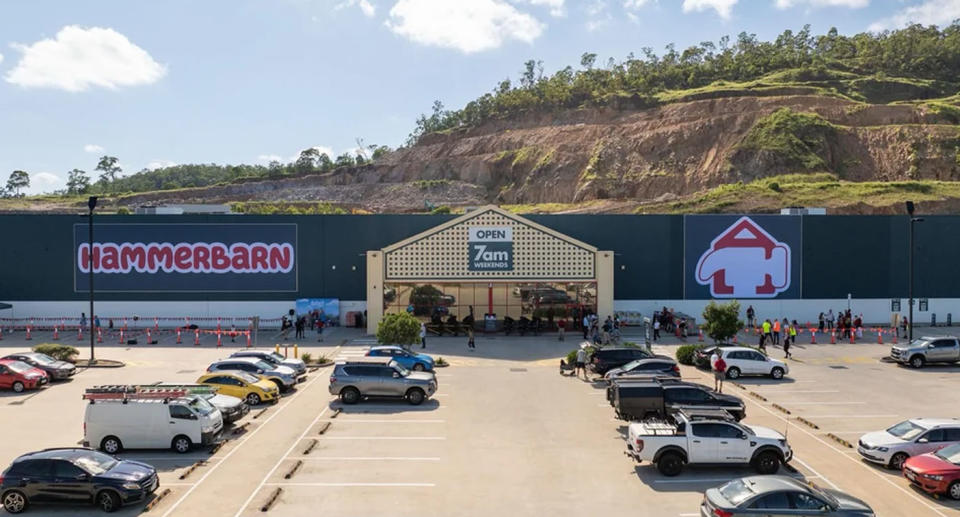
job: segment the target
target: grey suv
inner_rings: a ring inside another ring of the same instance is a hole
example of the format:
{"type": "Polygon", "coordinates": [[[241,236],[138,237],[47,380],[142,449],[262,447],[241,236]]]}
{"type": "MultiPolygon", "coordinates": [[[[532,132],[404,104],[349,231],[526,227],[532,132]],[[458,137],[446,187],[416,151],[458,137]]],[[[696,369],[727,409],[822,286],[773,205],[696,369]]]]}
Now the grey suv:
{"type": "Polygon", "coordinates": [[[337,363],[330,378],[329,391],[331,395],[338,395],[345,404],[355,404],[365,397],[388,397],[403,398],[413,405],[419,405],[437,391],[437,378],[432,372],[417,372],[408,370],[389,357],[365,357],[337,363]]]}

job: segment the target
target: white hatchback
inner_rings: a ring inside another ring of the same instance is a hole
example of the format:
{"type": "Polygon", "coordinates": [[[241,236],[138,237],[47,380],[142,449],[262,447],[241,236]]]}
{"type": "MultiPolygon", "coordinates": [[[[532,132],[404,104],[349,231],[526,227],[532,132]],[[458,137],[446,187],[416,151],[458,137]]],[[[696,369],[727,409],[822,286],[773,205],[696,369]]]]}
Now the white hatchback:
{"type": "Polygon", "coordinates": [[[725,347],[718,349],[727,366],[726,376],[731,379],[736,379],[745,375],[756,375],[769,376],[775,379],[781,379],[790,372],[788,365],[781,361],[772,358],[754,349],[746,347],[725,347]]]}

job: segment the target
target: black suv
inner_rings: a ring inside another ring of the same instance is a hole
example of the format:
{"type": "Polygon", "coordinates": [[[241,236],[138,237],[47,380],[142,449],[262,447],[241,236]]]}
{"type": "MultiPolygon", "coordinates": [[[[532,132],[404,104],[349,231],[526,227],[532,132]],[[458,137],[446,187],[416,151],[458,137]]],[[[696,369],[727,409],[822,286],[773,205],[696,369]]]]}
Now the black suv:
{"type": "Polygon", "coordinates": [[[592,370],[598,374],[602,375],[611,369],[620,367],[632,361],[639,359],[646,359],[658,357],[643,349],[632,347],[605,347],[594,352],[589,361],[589,365],[592,370]]]}
{"type": "Polygon", "coordinates": [[[112,456],[88,448],[58,448],[25,454],[16,459],[0,476],[0,503],[9,514],[21,513],[32,503],[56,503],[93,504],[105,512],[113,512],[125,504],[141,501],[157,489],[159,482],[156,470],[151,466],[142,462],[120,460],[112,456]]]}
{"type": "Polygon", "coordinates": [[[734,396],[717,393],[703,385],[681,381],[675,378],[658,376],[645,379],[636,378],[613,381],[607,390],[607,398],[615,410],[619,418],[629,420],[642,420],[650,418],[664,418],[684,409],[689,410],[694,409],[698,410],[709,409],[725,410],[739,421],[745,417],[745,406],[742,400],[734,396]]]}

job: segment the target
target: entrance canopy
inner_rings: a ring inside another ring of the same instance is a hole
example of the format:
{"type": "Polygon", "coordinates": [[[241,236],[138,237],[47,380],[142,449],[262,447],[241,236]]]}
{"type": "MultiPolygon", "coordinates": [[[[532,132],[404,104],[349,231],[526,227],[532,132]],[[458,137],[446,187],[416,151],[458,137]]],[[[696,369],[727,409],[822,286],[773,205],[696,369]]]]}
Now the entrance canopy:
{"type": "Polygon", "coordinates": [[[368,332],[373,333],[384,312],[403,307],[418,316],[432,317],[453,315],[462,320],[475,305],[476,317],[492,312],[499,318],[529,316],[544,303],[551,306],[551,314],[561,314],[557,306],[589,305],[589,310],[604,316],[613,312],[613,252],[604,251],[495,206],[484,206],[448,222],[377,251],[367,253],[367,294],[368,332]]]}

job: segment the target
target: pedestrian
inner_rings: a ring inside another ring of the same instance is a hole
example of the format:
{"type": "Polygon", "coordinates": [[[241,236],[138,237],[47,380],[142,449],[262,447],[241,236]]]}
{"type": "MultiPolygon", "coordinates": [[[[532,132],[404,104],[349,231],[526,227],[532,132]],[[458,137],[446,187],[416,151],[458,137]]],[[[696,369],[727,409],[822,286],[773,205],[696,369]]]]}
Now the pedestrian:
{"type": "Polygon", "coordinates": [[[87,322],[85,313],[82,313],[80,318],[79,325],[80,328],[86,328],[87,322]]]}
{"type": "Polygon", "coordinates": [[[791,358],[792,356],[789,351],[790,345],[795,344],[796,340],[797,332],[798,334],[797,328],[798,324],[796,320],[793,321],[789,328],[789,339],[785,342],[784,346],[785,358],[791,358]]]}
{"type": "Polygon", "coordinates": [[[303,317],[297,317],[295,325],[295,338],[298,339],[304,337],[304,321],[303,317]]]}
{"type": "Polygon", "coordinates": [[[727,366],[722,356],[719,355],[719,346],[711,356],[711,366],[714,373],[715,385],[715,391],[718,393],[722,393],[723,382],[727,366]]]}
{"type": "Polygon", "coordinates": [[[472,325],[468,327],[467,331],[468,341],[468,348],[471,352],[475,350],[474,331],[472,325]]]}
{"type": "Polygon", "coordinates": [[[835,318],[832,309],[828,309],[828,314],[827,312],[826,317],[827,329],[830,330],[834,330],[834,324],[835,318]]]}
{"type": "Polygon", "coordinates": [[[820,333],[824,333],[825,323],[825,316],[823,312],[820,312],[818,318],[818,323],[819,321],[818,329],[820,333]]]}
{"type": "Polygon", "coordinates": [[[316,321],[318,340],[317,338],[318,343],[323,341],[323,330],[325,325],[323,320],[319,317],[316,321]]]}
{"type": "Polygon", "coordinates": [[[588,314],[584,314],[582,322],[583,337],[585,340],[588,339],[588,334],[590,330],[590,319],[588,314]]]}
{"type": "Polygon", "coordinates": [[[904,338],[908,338],[908,323],[909,325],[908,319],[906,315],[901,316],[901,327],[903,331],[903,336],[904,338]]]}
{"type": "Polygon", "coordinates": [[[425,323],[421,323],[420,330],[421,347],[422,349],[426,347],[426,328],[425,323]]]}
{"type": "Polygon", "coordinates": [[[747,320],[747,325],[750,329],[755,327],[755,311],[751,304],[746,311],[747,320]]]}
{"type": "Polygon", "coordinates": [[[774,346],[778,345],[780,340],[781,324],[779,320],[775,319],[772,325],[772,343],[774,346]]]}
{"type": "Polygon", "coordinates": [[[280,333],[282,338],[284,339],[288,338],[289,330],[292,326],[285,314],[281,319],[281,331],[280,333]]]}
{"type": "Polygon", "coordinates": [[[781,326],[781,330],[783,339],[785,339],[789,337],[789,333],[788,332],[790,324],[789,320],[786,318],[784,318],[781,326]]]}
{"type": "Polygon", "coordinates": [[[659,339],[660,337],[660,331],[661,325],[659,316],[654,318],[653,329],[653,340],[655,341],[659,339]]]}
{"type": "Polygon", "coordinates": [[[584,380],[587,380],[587,375],[585,367],[586,362],[587,358],[587,343],[582,343],[576,355],[575,374],[578,378],[581,370],[583,371],[584,376],[584,380]]]}
{"type": "Polygon", "coordinates": [[[772,329],[772,325],[769,319],[765,319],[762,325],[762,331],[761,348],[765,348],[765,343],[768,341],[772,341],[772,335],[771,333],[772,329]]]}
{"type": "Polygon", "coordinates": [[[95,330],[99,330],[101,326],[101,322],[100,321],[99,316],[95,315],[94,318],[94,328],[95,330]]]}
{"type": "Polygon", "coordinates": [[[685,341],[685,340],[687,336],[687,322],[685,317],[682,317],[679,324],[680,335],[681,339],[685,341]]]}
{"type": "Polygon", "coordinates": [[[557,321],[558,333],[558,341],[565,341],[565,335],[566,319],[561,319],[557,321]]]}

